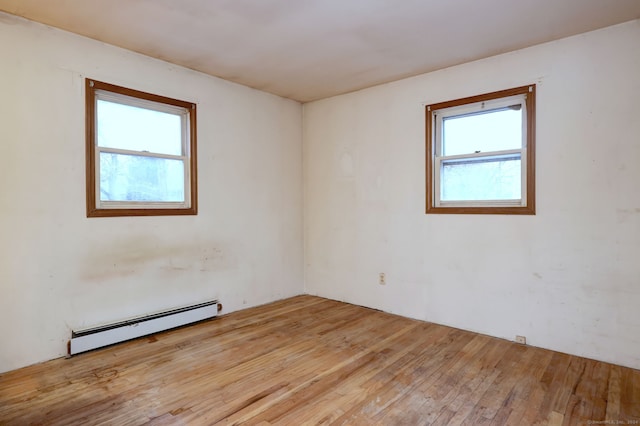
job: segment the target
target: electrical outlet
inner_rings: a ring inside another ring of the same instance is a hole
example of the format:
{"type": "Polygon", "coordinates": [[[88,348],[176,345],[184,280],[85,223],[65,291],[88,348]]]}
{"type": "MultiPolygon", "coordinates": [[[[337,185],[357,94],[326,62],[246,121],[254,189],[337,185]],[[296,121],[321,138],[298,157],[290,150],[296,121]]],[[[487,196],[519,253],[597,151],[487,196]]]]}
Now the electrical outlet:
{"type": "Polygon", "coordinates": [[[386,280],[385,273],[380,273],[379,276],[379,285],[386,285],[386,280]]]}
{"type": "Polygon", "coordinates": [[[515,342],[521,344],[526,344],[526,338],[525,336],[521,336],[517,335],[515,338],[515,342]]]}

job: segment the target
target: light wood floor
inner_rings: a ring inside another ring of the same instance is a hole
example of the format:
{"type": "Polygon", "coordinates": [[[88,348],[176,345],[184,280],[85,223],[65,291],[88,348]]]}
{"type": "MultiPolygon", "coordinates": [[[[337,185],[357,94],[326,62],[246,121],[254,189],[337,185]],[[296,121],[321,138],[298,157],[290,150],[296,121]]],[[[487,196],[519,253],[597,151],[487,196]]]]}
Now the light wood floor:
{"type": "Polygon", "coordinates": [[[44,424],[175,425],[241,424],[281,425],[332,424],[364,425],[487,424],[640,424],[640,371],[527,346],[451,328],[413,320],[347,304],[309,296],[302,296],[223,316],[214,320],[65,359],[55,360],[0,375],[0,425],[44,424]]]}

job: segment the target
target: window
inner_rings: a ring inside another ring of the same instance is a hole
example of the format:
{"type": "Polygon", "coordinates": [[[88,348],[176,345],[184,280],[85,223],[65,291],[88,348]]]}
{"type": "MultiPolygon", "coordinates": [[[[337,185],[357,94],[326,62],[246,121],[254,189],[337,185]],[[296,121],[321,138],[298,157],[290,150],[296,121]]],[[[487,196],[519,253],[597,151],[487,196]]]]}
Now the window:
{"type": "Polygon", "coordinates": [[[86,86],[87,213],[87,217],[116,216],[191,215],[197,214],[196,148],[196,108],[194,104],[87,79],[86,86]]]}
{"type": "Polygon", "coordinates": [[[531,85],[472,97],[430,105],[426,106],[426,178],[427,200],[426,213],[489,214],[535,214],[535,85],[531,85]]]}

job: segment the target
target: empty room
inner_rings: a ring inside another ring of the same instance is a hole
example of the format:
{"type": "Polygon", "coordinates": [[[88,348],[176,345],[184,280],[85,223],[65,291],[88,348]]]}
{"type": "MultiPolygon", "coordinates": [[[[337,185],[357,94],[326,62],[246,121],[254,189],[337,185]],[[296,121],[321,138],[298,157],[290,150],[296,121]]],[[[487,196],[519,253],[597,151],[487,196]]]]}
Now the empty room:
{"type": "Polygon", "coordinates": [[[0,425],[593,425],[597,424],[640,425],[640,0],[0,0],[0,386],[0,425]]]}

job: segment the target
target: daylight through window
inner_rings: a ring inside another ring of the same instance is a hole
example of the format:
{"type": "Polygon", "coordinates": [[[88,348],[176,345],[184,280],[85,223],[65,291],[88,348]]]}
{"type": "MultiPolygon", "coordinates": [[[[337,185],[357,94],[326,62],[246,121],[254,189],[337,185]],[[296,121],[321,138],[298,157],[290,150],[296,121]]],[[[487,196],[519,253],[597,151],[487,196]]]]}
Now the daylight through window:
{"type": "Polygon", "coordinates": [[[141,92],[87,79],[86,89],[87,103],[87,216],[165,215],[197,213],[195,123],[195,104],[141,92]]]}
{"type": "Polygon", "coordinates": [[[535,214],[535,139],[535,85],[523,87],[426,106],[427,143],[427,213],[535,214]]]}

